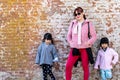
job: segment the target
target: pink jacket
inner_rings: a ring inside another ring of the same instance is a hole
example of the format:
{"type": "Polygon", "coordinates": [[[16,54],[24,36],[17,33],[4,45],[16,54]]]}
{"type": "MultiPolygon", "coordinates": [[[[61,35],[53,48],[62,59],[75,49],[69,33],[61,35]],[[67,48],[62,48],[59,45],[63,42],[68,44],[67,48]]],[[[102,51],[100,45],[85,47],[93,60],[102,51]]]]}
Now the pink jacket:
{"type": "Polygon", "coordinates": [[[86,20],[83,22],[81,30],[82,31],[81,34],[81,44],[78,44],[78,34],[73,34],[73,27],[77,25],[79,23],[75,20],[73,20],[70,24],[68,31],[67,38],[68,43],[69,43],[71,48],[87,48],[92,46],[92,45],[96,40],[96,33],[95,28],[92,24],[92,23],[88,21],[86,20]],[[88,22],[89,22],[90,30],[91,37],[89,40],[88,35],[88,22]],[[89,45],[85,44],[87,43],[91,44],[89,45]]]}
{"type": "Polygon", "coordinates": [[[96,60],[94,68],[97,69],[98,69],[98,65],[100,68],[101,69],[112,69],[112,67],[111,63],[116,64],[118,61],[118,53],[116,52],[111,48],[106,48],[108,49],[104,52],[101,48],[98,52],[97,59],[96,60]]]}

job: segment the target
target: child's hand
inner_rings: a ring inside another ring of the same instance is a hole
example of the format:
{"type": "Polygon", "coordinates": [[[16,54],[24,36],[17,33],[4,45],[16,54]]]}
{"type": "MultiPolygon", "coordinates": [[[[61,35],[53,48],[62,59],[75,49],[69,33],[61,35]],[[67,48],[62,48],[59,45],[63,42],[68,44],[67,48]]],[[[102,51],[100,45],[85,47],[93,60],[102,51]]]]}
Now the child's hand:
{"type": "Polygon", "coordinates": [[[98,69],[93,69],[92,71],[95,75],[97,73],[98,69]]]}
{"type": "Polygon", "coordinates": [[[118,61],[117,64],[120,64],[120,61],[118,61]]]}
{"type": "Polygon", "coordinates": [[[112,66],[116,65],[112,63],[111,63],[112,66]]]}
{"type": "Polygon", "coordinates": [[[57,70],[59,70],[59,68],[60,66],[58,62],[54,62],[54,63],[53,67],[57,70]]]}
{"type": "Polygon", "coordinates": [[[99,69],[94,69],[94,72],[97,72],[98,70],[99,69]]]}
{"type": "Polygon", "coordinates": [[[53,61],[54,62],[58,62],[59,61],[57,56],[53,61]]]}

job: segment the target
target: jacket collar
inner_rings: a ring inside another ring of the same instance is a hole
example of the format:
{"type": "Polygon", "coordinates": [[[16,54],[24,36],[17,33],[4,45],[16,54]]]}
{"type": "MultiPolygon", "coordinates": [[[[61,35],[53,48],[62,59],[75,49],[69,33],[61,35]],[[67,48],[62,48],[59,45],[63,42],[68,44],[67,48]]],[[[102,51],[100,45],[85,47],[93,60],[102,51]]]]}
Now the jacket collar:
{"type": "MultiPolygon", "coordinates": [[[[85,24],[91,21],[85,20],[84,20],[83,24],[85,24]]],[[[79,22],[75,19],[76,20],[71,21],[74,22],[76,24],[79,22]]]]}

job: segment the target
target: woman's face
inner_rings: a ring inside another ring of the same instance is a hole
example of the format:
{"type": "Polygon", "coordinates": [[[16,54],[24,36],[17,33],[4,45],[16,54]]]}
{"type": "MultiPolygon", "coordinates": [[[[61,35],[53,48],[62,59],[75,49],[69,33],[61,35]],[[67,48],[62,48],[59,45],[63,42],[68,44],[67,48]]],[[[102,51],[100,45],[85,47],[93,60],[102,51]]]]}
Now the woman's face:
{"type": "Polygon", "coordinates": [[[84,19],[83,16],[83,12],[81,13],[76,11],[75,16],[76,20],[78,20],[79,21],[84,19]]]}

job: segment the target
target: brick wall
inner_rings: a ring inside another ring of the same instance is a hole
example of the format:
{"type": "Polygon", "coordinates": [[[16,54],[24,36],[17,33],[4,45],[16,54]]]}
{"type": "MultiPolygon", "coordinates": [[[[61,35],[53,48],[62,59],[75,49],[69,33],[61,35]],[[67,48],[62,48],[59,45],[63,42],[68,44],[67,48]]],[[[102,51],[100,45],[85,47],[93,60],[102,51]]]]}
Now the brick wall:
{"type": "MultiPolygon", "coordinates": [[[[0,0],[0,80],[42,80],[42,75],[41,70],[34,62],[37,49],[42,39],[43,35],[47,32],[51,32],[54,38],[55,44],[58,50],[60,57],[60,69],[61,70],[57,71],[53,69],[53,71],[57,78],[57,80],[65,80],[65,65],[69,50],[69,47],[67,42],[66,41],[66,36],[68,29],[69,24],[70,22],[73,18],[72,14],[74,9],[78,6],[81,6],[85,11],[87,18],[92,21],[97,31],[97,34],[98,38],[94,46],[93,47],[95,54],[96,52],[98,47],[99,39],[104,36],[105,36],[109,37],[110,41],[110,46],[113,47],[120,55],[120,44],[119,46],[120,40],[120,23],[119,19],[120,15],[120,0],[0,0]]],[[[73,69],[73,80],[82,80],[83,70],[82,72],[82,67],[78,66],[78,67],[73,69]]],[[[113,79],[111,80],[120,80],[120,68],[118,63],[113,70],[113,79]]],[[[93,68],[90,64],[90,67],[91,73],[90,80],[99,80],[99,75],[95,74],[92,69],[93,68]]]]}

